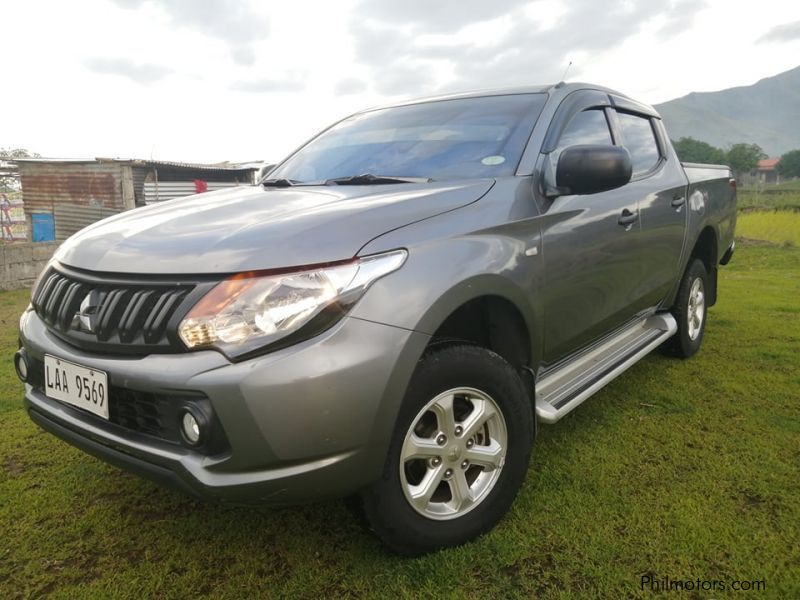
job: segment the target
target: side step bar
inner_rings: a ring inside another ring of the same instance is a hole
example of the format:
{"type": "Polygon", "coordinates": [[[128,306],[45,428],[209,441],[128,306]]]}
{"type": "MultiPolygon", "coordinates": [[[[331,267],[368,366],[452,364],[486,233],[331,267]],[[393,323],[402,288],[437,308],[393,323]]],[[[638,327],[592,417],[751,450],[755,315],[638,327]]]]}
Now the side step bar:
{"type": "Polygon", "coordinates": [[[626,327],[617,334],[552,371],[547,373],[537,382],[535,408],[540,422],[551,424],[556,422],[677,332],[677,324],[671,313],[658,313],[626,327]]]}

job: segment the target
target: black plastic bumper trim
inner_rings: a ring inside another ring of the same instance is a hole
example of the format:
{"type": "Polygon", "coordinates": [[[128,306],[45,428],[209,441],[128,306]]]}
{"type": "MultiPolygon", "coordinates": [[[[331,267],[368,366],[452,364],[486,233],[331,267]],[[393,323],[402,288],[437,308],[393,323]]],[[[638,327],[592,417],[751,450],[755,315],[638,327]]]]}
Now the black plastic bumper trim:
{"type": "Polygon", "coordinates": [[[182,492],[199,499],[209,500],[209,495],[201,493],[190,485],[173,470],[149,462],[95,441],[58,423],[32,408],[28,408],[29,416],[38,426],[68,443],[95,457],[115,466],[134,473],[156,483],[182,492]]]}

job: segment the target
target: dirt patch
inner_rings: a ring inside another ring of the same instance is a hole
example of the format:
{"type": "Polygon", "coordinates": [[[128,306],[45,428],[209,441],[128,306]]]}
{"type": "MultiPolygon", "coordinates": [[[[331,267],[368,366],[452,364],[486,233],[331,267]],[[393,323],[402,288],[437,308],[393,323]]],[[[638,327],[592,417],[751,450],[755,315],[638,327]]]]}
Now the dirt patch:
{"type": "Polygon", "coordinates": [[[25,467],[24,463],[17,458],[12,456],[7,458],[3,463],[3,469],[9,476],[13,477],[17,477],[21,475],[25,472],[25,467]]]}
{"type": "Polygon", "coordinates": [[[748,238],[741,237],[737,236],[735,239],[737,244],[743,247],[754,246],[773,247],[777,245],[768,241],[748,238]]]}

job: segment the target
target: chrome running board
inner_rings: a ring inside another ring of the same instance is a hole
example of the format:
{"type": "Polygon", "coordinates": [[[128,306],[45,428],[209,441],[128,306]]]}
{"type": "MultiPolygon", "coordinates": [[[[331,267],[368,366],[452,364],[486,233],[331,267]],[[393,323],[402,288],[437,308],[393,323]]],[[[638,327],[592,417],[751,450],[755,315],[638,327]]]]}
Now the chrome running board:
{"type": "Polygon", "coordinates": [[[541,422],[551,424],[556,422],[677,332],[677,324],[671,313],[658,313],[643,319],[623,329],[615,335],[542,376],[536,385],[536,414],[541,422]]]}

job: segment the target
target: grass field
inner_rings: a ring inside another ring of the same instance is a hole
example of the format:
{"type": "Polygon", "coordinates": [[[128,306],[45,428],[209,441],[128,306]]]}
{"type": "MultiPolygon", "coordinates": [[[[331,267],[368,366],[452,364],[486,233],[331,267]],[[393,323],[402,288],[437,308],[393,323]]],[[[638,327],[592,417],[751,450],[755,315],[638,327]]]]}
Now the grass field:
{"type": "Polygon", "coordinates": [[[743,211],[764,210],[789,210],[800,211],[800,180],[777,186],[772,186],[763,190],[741,189],[738,192],[738,208],[743,211]]]}
{"type": "Polygon", "coordinates": [[[744,238],[765,241],[779,245],[800,247],[800,211],[776,210],[774,211],[757,211],[743,212],[738,215],[736,228],[737,234],[744,238]]]}
{"type": "Polygon", "coordinates": [[[10,359],[16,347],[17,317],[29,298],[27,292],[0,293],[0,598],[34,597],[95,598],[391,597],[651,597],[652,591],[640,587],[641,577],[721,581],[725,591],[678,594],[674,597],[800,598],[800,248],[752,245],[740,248],[729,266],[722,269],[718,305],[712,309],[703,349],[694,359],[683,361],[651,355],[554,427],[541,427],[528,478],[510,514],[489,534],[471,544],[414,560],[387,554],[339,502],[279,510],[221,507],[199,503],[113,468],[44,433],[28,420],[21,406],[22,387],[14,375],[10,359]],[[751,595],[729,591],[733,580],[763,581],[767,589],[751,595]]]}

